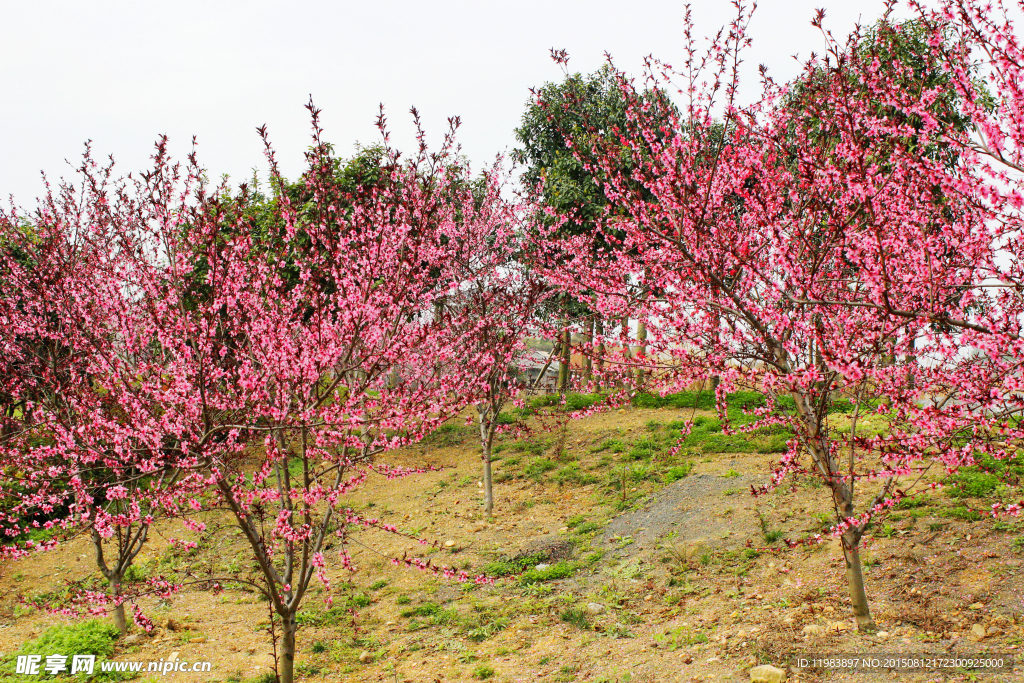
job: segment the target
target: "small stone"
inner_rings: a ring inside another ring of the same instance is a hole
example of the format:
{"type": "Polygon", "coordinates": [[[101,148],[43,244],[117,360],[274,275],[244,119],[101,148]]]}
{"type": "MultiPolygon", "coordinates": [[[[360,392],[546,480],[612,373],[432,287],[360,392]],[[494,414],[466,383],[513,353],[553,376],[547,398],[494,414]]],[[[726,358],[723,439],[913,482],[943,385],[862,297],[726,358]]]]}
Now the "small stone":
{"type": "Polygon", "coordinates": [[[644,601],[647,602],[648,602],[652,601],[653,597],[653,595],[651,594],[649,594],[644,597],[644,601]]]}
{"type": "Polygon", "coordinates": [[[782,683],[787,680],[787,675],[784,670],[771,665],[763,665],[754,667],[750,671],[750,677],[751,683],[782,683]]]}
{"type": "Polygon", "coordinates": [[[541,571],[546,569],[550,567],[552,565],[545,563],[540,563],[535,566],[535,570],[541,571]]]}
{"type": "Polygon", "coordinates": [[[166,661],[171,662],[173,662],[177,660],[179,656],[180,652],[178,651],[173,651],[166,659],[166,661]]]}
{"type": "Polygon", "coordinates": [[[167,630],[172,631],[177,631],[179,628],[179,624],[172,618],[168,617],[163,625],[167,630]]]}
{"type": "Polygon", "coordinates": [[[984,604],[979,602],[980,603],[974,603],[969,606],[969,609],[974,610],[980,610],[984,608],[984,604]]]}
{"type": "Polygon", "coordinates": [[[565,526],[564,526],[559,529],[559,532],[564,533],[569,531],[569,527],[565,526]]]}
{"type": "Polygon", "coordinates": [[[189,640],[189,642],[193,644],[199,644],[206,643],[207,641],[206,637],[196,637],[189,640]]]}
{"type": "Polygon", "coordinates": [[[605,612],[605,606],[599,603],[594,602],[590,602],[585,606],[585,610],[587,614],[593,615],[597,615],[601,614],[605,612]]]}
{"type": "Polygon", "coordinates": [[[368,651],[364,651],[360,653],[358,658],[361,663],[367,664],[373,661],[373,657],[368,651]]]}
{"type": "Polygon", "coordinates": [[[444,547],[449,548],[453,547],[456,544],[454,540],[449,539],[444,542],[444,547]]]}
{"type": "Polygon", "coordinates": [[[812,637],[816,637],[822,635],[825,631],[824,627],[820,625],[816,624],[810,624],[803,627],[802,631],[805,636],[812,637]]]}
{"type": "Polygon", "coordinates": [[[121,641],[121,644],[126,645],[134,645],[139,643],[144,637],[140,634],[133,634],[123,638],[121,641]]]}
{"type": "Polygon", "coordinates": [[[888,638],[890,634],[888,632],[884,631],[879,631],[876,633],[876,637],[881,640],[884,640],[888,638]]]}
{"type": "Polygon", "coordinates": [[[978,640],[982,640],[987,637],[988,633],[986,629],[983,625],[979,624],[975,624],[971,627],[970,632],[972,639],[978,640]]]}

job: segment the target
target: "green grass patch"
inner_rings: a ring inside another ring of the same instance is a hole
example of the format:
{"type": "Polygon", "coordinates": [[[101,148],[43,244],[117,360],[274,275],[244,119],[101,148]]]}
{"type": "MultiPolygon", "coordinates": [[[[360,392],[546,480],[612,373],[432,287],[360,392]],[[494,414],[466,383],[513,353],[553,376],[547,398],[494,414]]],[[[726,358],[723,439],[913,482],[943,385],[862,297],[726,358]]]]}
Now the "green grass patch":
{"type": "Polygon", "coordinates": [[[965,506],[957,506],[959,507],[948,508],[938,512],[938,516],[970,522],[975,522],[979,521],[984,517],[981,513],[970,509],[965,506]]]}
{"type": "Polygon", "coordinates": [[[492,562],[484,565],[483,571],[486,575],[494,577],[502,577],[514,574],[518,574],[544,561],[545,555],[531,555],[492,562]]]}
{"type": "Polygon", "coordinates": [[[574,564],[567,561],[561,561],[556,564],[547,567],[543,569],[531,569],[520,576],[519,581],[520,585],[525,585],[567,578],[573,574],[575,570],[574,564]]]}
{"type": "Polygon", "coordinates": [[[552,460],[544,458],[538,458],[529,463],[523,470],[523,476],[527,477],[536,481],[541,481],[546,473],[552,470],[557,469],[558,465],[552,460]]]}
{"type": "Polygon", "coordinates": [[[671,484],[684,478],[690,474],[694,465],[688,462],[677,466],[671,467],[663,476],[663,480],[665,484],[671,484]]]}
{"type": "Polygon", "coordinates": [[[600,481],[600,477],[583,471],[578,463],[573,463],[559,470],[554,476],[554,480],[560,484],[573,484],[579,486],[584,486],[596,483],[600,481]]]}
{"type": "Polygon", "coordinates": [[[589,616],[584,609],[576,607],[572,607],[566,609],[561,612],[560,617],[561,621],[572,625],[581,630],[590,630],[590,624],[589,616]]]}
{"type": "MultiPolygon", "coordinates": [[[[3,664],[4,676],[0,676],[8,680],[26,681],[49,680],[58,677],[45,672],[46,656],[59,654],[67,657],[67,669],[69,673],[74,655],[92,655],[97,657],[93,675],[87,680],[100,682],[129,680],[137,675],[126,672],[101,672],[99,664],[113,655],[115,643],[119,635],[117,628],[111,623],[101,620],[88,620],[69,625],[52,626],[37,638],[24,643],[17,651],[4,658],[3,664]],[[41,655],[40,675],[20,676],[14,674],[18,655],[41,655]]],[[[82,674],[77,674],[74,679],[80,678],[82,674]]],[[[66,680],[71,677],[60,675],[66,680]]]]}

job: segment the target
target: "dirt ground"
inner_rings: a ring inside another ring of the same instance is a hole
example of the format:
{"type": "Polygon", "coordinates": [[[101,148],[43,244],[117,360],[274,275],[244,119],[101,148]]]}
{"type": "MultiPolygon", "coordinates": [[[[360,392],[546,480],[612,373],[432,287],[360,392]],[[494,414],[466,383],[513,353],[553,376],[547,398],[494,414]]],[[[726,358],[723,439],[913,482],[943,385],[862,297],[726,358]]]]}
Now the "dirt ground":
{"type": "MultiPolygon", "coordinates": [[[[440,469],[398,480],[372,479],[352,496],[352,506],[430,542],[425,546],[400,536],[370,531],[360,533],[350,549],[357,571],[331,573],[335,600],[355,610],[327,609],[321,588],[309,596],[299,634],[298,681],[602,681],[606,682],[748,681],[750,667],[767,663],[786,669],[790,681],[1024,681],[1024,590],[1022,525],[1016,522],[966,521],[945,512],[957,504],[938,491],[920,499],[918,507],[897,511],[867,539],[863,553],[867,590],[879,632],[859,635],[851,616],[843,559],[836,542],[785,544],[814,534],[828,519],[827,489],[802,480],[755,498],[750,486],[766,483],[775,456],[769,453],[686,453],[670,464],[690,471],[668,484],[664,468],[610,454],[604,443],[634,444],[676,418],[713,414],[689,411],[626,409],[569,423],[564,432],[535,437],[536,449],[524,453],[508,438],[498,456],[495,518],[483,519],[479,451],[470,432],[455,431],[387,458],[392,464],[430,464],[440,469]],[[797,659],[866,655],[1016,655],[1018,663],[995,674],[931,668],[916,672],[852,672],[798,665],[797,659]],[[514,572],[490,585],[460,584],[389,564],[404,553],[475,573],[504,560],[533,557],[524,569],[571,567],[564,578],[529,583],[514,572]]],[[[138,680],[195,681],[256,681],[273,669],[268,612],[255,593],[229,589],[217,594],[186,590],[168,600],[139,603],[159,626],[149,635],[136,631],[119,641],[116,659],[211,661],[212,673],[162,675],[138,680]]],[[[95,570],[87,542],[79,539],[44,554],[0,565],[0,653],[6,656],[65,617],[27,609],[20,601],[95,570]]],[[[227,531],[190,560],[211,566],[245,559],[238,533],[227,531]]],[[[152,572],[168,554],[171,528],[161,528],[140,559],[152,572]]]]}

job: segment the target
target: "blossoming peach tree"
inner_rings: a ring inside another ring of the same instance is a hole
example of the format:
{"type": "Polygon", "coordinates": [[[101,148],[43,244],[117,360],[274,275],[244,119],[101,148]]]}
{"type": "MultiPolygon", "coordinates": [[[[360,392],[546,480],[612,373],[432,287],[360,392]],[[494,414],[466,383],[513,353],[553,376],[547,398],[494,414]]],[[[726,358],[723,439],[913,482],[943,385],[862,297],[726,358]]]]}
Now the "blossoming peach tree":
{"type": "MultiPolygon", "coordinates": [[[[837,518],[832,533],[842,545],[854,614],[861,629],[873,629],[858,552],[867,524],[906,495],[933,468],[950,472],[986,454],[1005,459],[1021,436],[1019,283],[1019,193],[976,171],[977,144],[969,141],[973,120],[992,115],[977,69],[964,58],[955,66],[948,56],[963,55],[964,29],[952,36],[948,15],[930,14],[914,23],[900,24],[888,15],[871,30],[858,29],[843,44],[825,33],[826,52],[811,59],[796,82],[780,86],[762,70],[763,95],[753,104],[740,104],[738,68],[748,44],[746,8],[738,4],[738,18],[700,53],[692,39],[682,70],[650,61],[649,78],[676,89],[684,104],[667,124],[622,76],[619,84],[629,103],[627,121],[612,139],[595,135],[575,152],[603,183],[610,207],[595,234],[562,239],[563,267],[551,267],[549,276],[600,312],[629,310],[647,325],[648,362],[665,391],[720,375],[719,406],[727,389],[741,387],[761,391],[769,402],[743,430],[781,424],[793,434],[766,490],[791,473],[817,477],[825,483],[837,518]],[[862,421],[869,414],[884,419],[883,433],[865,432],[862,421]],[[835,416],[842,404],[849,418],[835,416]]],[[[1002,48],[1015,46],[1002,24],[988,26],[1002,48]]],[[[975,125],[992,140],[1006,138],[988,119],[975,125]]]]}
{"type": "MultiPolygon", "coordinates": [[[[495,367],[507,369],[519,340],[490,333],[502,326],[509,311],[491,296],[483,309],[472,293],[501,291],[515,299],[519,289],[494,289],[495,282],[512,283],[511,253],[521,250],[521,209],[502,198],[500,171],[492,169],[476,180],[456,157],[452,130],[439,153],[429,153],[424,142],[409,161],[384,144],[377,167],[353,185],[322,141],[317,110],[310,105],[315,132],[307,169],[297,187],[286,187],[267,144],[274,196],[258,202],[247,186],[237,195],[207,185],[193,155],[185,168],[170,163],[161,140],[152,171],[135,180],[111,181],[108,170],[84,165],[85,194],[42,206],[21,246],[63,245],[48,274],[66,273],[59,287],[39,287],[40,263],[32,274],[12,260],[5,261],[5,286],[20,286],[23,296],[5,301],[5,317],[19,323],[3,340],[12,349],[19,340],[63,342],[62,367],[54,371],[24,343],[17,359],[23,381],[7,386],[12,396],[48,392],[50,402],[28,401],[38,439],[17,438],[4,444],[25,494],[12,516],[39,509],[54,515],[48,526],[78,523],[99,539],[121,539],[115,572],[123,572],[140,551],[156,513],[176,515],[199,540],[216,529],[225,512],[240,530],[258,571],[224,578],[250,584],[264,595],[281,625],[280,679],[293,680],[297,614],[314,578],[330,588],[328,547],[336,548],[343,568],[352,568],[348,545],[354,529],[368,527],[399,534],[397,527],[364,517],[345,504],[347,494],[374,473],[393,479],[413,472],[381,462],[379,455],[419,439],[487,393],[495,367]],[[437,303],[458,298],[467,305],[439,307],[437,303]],[[70,500],[66,516],[58,503],[70,500]]],[[[467,580],[469,575],[413,558],[393,561],[467,580]]],[[[5,241],[13,240],[24,221],[5,214],[5,241]]]]}

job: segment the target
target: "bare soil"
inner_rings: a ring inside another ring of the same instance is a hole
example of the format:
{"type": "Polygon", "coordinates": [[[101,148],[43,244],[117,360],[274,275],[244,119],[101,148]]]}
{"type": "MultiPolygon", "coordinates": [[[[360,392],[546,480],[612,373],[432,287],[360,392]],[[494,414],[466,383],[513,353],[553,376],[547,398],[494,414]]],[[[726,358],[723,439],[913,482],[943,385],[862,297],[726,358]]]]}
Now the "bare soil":
{"type": "MultiPolygon", "coordinates": [[[[767,481],[774,455],[754,453],[687,454],[675,462],[693,467],[687,476],[666,485],[662,473],[633,479],[632,464],[600,447],[611,439],[628,444],[648,435],[651,421],[663,424],[684,416],[677,411],[628,409],[569,423],[564,433],[551,435],[543,453],[522,452],[508,439],[497,463],[495,519],[483,520],[479,451],[471,432],[455,432],[388,457],[392,464],[429,464],[440,469],[398,480],[373,479],[351,497],[354,506],[428,542],[372,531],[360,532],[351,548],[356,572],[331,572],[334,600],[355,605],[355,613],[325,607],[326,592],[317,588],[305,604],[307,620],[299,629],[298,681],[597,681],[614,682],[747,681],[750,667],[768,662],[788,671],[790,681],[1024,681],[1024,661],[993,675],[941,670],[855,673],[794,665],[796,657],[883,654],[1021,654],[1024,641],[1024,582],[1021,569],[1024,525],[953,519],[943,512],[960,503],[934,491],[916,508],[897,511],[868,538],[863,553],[868,593],[879,633],[857,634],[850,612],[843,559],[836,542],[785,544],[816,533],[829,517],[828,490],[803,480],[755,498],[749,489],[767,481]],[[451,582],[389,563],[405,553],[476,573],[493,562],[546,553],[542,564],[570,563],[570,577],[524,585],[515,573],[484,586],[451,582]],[[526,467],[540,458],[555,466],[530,478],[526,467]],[[557,477],[569,465],[587,477],[557,477]],[[971,631],[978,624],[986,630],[980,641],[971,631]]],[[[230,588],[218,594],[186,590],[169,600],[140,603],[159,628],[120,640],[118,660],[182,659],[213,662],[211,674],[171,674],[142,680],[191,681],[253,681],[273,670],[268,611],[254,593],[230,588]]],[[[81,538],[47,553],[0,565],[0,654],[9,654],[47,628],[70,618],[26,609],[20,600],[95,572],[89,545],[81,538]]],[[[179,560],[216,568],[246,559],[238,534],[228,531],[193,557],[179,560]]],[[[167,565],[168,537],[181,532],[162,527],[141,559],[150,572],[167,565]]]]}

